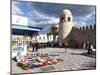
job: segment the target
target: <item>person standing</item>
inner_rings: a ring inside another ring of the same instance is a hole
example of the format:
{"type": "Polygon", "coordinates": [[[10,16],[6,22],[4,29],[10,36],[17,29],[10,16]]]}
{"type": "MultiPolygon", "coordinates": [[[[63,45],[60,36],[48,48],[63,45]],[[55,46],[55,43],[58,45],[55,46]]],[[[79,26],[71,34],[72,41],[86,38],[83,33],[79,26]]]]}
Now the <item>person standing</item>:
{"type": "Polygon", "coordinates": [[[35,52],[39,53],[38,52],[39,45],[36,39],[35,48],[35,52]]]}
{"type": "Polygon", "coordinates": [[[90,42],[88,49],[88,54],[91,54],[92,52],[91,44],[92,45],[90,42]]]}

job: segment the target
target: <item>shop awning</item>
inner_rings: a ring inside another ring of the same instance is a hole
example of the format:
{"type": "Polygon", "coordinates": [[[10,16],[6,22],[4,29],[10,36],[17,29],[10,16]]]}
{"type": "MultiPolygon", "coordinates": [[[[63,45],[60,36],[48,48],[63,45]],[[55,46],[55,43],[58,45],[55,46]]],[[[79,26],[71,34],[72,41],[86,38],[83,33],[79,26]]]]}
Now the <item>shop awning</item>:
{"type": "Polygon", "coordinates": [[[17,29],[22,30],[26,30],[29,31],[27,30],[32,31],[41,31],[42,28],[34,27],[27,26],[19,25],[12,25],[12,29],[17,29]]]}

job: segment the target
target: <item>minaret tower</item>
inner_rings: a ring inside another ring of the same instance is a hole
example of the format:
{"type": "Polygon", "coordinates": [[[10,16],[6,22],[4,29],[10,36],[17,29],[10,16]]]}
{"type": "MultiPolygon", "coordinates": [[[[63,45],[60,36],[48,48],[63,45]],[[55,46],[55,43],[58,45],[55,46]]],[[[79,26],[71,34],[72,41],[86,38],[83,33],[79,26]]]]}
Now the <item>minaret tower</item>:
{"type": "Polygon", "coordinates": [[[62,45],[66,45],[67,43],[66,38],[71,31],[73,24],[73,17],[71,11],[67,9],[65,9],[61,12],[60,16],[59,29],[59,44],[62,45]]]}

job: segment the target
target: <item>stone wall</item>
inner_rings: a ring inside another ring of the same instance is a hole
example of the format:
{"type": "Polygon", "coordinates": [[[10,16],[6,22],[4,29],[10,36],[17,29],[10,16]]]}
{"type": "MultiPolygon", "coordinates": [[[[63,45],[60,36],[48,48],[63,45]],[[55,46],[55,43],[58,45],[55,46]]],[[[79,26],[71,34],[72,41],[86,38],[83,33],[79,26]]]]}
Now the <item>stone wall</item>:
{"type": "Polygon", "coordinates": [[[94,47],[95,49],[96,47],[96,25],[92,25],[88,26],[84,27],[85,26],[78,28],[73,27],[72,30],[68,36],[67,38],[66,36],[66,41],[64,42],[67,42],[67,47],[76,48],[83,48],[84,42],[86,45],[87,42],[91,43],[94,47]]]}

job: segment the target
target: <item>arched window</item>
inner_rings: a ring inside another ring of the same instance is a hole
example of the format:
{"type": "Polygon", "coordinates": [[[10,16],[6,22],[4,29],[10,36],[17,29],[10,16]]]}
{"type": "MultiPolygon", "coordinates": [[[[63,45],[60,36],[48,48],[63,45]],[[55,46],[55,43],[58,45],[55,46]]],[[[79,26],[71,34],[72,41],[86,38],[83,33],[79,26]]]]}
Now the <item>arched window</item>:
{"type": "Polygon", "coordinates": [[[67,18],[69,22],[71,19],[70,17],[67,18]]]}
{"type": "Polygon", "coordinates": [[[64,17],[61,17],[60,20],[61,21],[63,22],[64,21],[64,17]]]}

